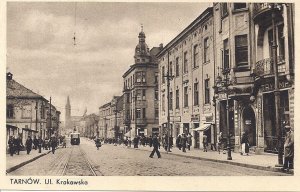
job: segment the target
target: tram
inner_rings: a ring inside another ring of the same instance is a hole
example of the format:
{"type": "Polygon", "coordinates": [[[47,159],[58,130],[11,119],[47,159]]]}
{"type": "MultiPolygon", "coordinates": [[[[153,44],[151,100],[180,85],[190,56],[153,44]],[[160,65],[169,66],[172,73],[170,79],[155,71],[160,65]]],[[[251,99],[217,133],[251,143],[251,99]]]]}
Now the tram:
{"type": "Polygon", "coordinates": [[[71,145],[79,145],[80,143],[80,133],[71,133],[70,137],[71,135],[71,145]]]}

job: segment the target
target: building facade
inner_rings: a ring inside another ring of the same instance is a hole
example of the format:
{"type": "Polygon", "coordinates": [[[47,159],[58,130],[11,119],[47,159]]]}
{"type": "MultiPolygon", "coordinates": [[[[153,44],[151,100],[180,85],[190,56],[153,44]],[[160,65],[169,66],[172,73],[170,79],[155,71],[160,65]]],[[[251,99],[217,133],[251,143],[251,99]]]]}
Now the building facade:
{"type": "Polygon", "coordinates": [[[286,3],[282,4],[276,3],[252,3],[250,8],[253,21],[251,24],[251,41],[253,42],[252,55],[252,74],[254,78],[253,100],[252,107],[254,110],[256,121],[255,139],[256,141],[255,145],[258,152],[278,152],[278,138],[281,134],[284,138],[284,131],[282,130],[285,125],[290,125],[294,130],[294,89],[295,57],[294,44],[295,8],[293,3],[286,3]],[[278,94],[279,100],[279,126],[276,130],[276,112],[275,108],[276,94],[278,94]],[[276,62],[278,74],[275,74],[275,66],[276,62]],[[276,91],[275,83],[278,83],[278,91],[276,91]]]}
{"type": "Polygon", "coordinates": [[[153,47],[150,51],[145,41],[146,35],[142,30],[138,35],[139,42],[135,49],[135,53],[134,57],[135,63],[124,73],[123,78],[124,86],[123,90],[124,100],[124,123],[126,134],[126,136],[133,138],[135,136],[140,135],[148,136],[159,133],[158,120],[159,115],[158,110],[159,110],[158,103],[158,65],[156,55],[161,48],[162,47],[153,47]]]}
{"type": "Polygon", "coordinates": [[[105,104],[100,107],[99,108],[99,135],[101,138],[108,139],[119,138],[123,138],[125,131],[123,121],[124,123],[123,116],[123,96],[114,96],[111,102],[105,104]]]}
{"type": "Polygon", "coordinates": [[[213,28],[214,30],[213,9],[209,7],[158,53],[159,63],[159,112],[160,116],[159,120],[159,124],[161,128],[161,134],[167,134],[167,127],[168,108],[170,117],[170,135],[175,139],[178,135],[183,133],[187,134],[189,133],[193,135],[194,141],[192,144],[195,148],[200,148],[203,134],[208,136],[209,143],[215,143],[214,139],[215,135],[214,130],[215,109],[212,102],[213,95],[214,69],[213,28]],[[169,89],[168,86],[168,80],[166,76],[170,76],[169,89]],[[169,107],[168,104],[168,97],[169,99],[169,107]]]}
{"type": "Polygon", "coordinates": [[[60,127],[60,112],[56,110],[55,106],[51,105],[51,114],[50,111],[50,104],[48,100],[20,84],[13,79],[13,75],[11,73],[7,73],[6,88],[6,95],[7,93],[6,101],[7,105],[6,108],[6,114],[7,140],[11,136],[19,136],[24,144],[28,136],[34,137],[34,136],[43,138],[48,137],[52,134],[58,134],[60,127]]]}

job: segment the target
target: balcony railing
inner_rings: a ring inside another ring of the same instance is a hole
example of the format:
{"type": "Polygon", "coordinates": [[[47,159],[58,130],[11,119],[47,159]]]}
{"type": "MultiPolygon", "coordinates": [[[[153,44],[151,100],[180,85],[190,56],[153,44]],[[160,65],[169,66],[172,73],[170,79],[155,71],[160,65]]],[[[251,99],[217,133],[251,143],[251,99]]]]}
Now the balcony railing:
{"type": "MultiPolygon", "coordinates": [[[[273,59],[271,58],[265,58],[267,59],[263,59],[257,62],[256,61],[254,73],[258,76],[272,75],[274,74],[273,59]]],[[[278,73],[285,72],[285,60],[283,56],[279,56],[277,57],[278,67],[278,73]]]]}
{"type": "Polygon", "coordinates": [[[263,13],[270,10],[269,5],[271,3],[254,3],[253,12],[254,17],[258,16],[260,13],[263,13]]]}

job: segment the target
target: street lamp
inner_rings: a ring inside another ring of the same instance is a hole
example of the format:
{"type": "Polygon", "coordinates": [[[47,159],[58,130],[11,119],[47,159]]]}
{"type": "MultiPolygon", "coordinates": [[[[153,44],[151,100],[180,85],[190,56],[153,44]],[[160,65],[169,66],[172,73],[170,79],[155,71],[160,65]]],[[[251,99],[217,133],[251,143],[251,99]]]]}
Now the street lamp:
{"type": "Polygon", "coordinates": [[[278,164],[275,166],[282,167],[283,165],[283,156],[282,137],[282,129],[280,125],[281,121],[280,112],[280,92],[279,88],[278,69],[277,50],[278,44],[277,46],[276,32],[276,28],[275,21],[278,11],[280,11],[282,7],[282,5],[277,3],[269,3],[269,8],[271,9],[272,13],[272,31],[273,35],[272,48],[272,57],[274,73],[274,86],[275,106],[275,124],[276,130],[278,137],[278,164]]]}
{"type": "Polygon", "coordinates": [[[168,51],[168,61],[166,62],[168,62],[167,66],[168,64],[167,71],[167,75],[163,75],[167,80],[167,153],[170,152],[171,152],[170,149],[170,80],[171,80],[175,77],[171,74],[170,73],[170,66],[169,57],[170,53],[168,51]]]}
{"type": "Polygon", "coordinates": [[[223,75],[225,75],[225,76],[223,80],[222,77],[218,75],[216,79],[216,88],[222,88],[226,95],[226,125],[228,133],[227,134],[227,160],[232,160],[231,151],[230,136],[229,119],[229,99],[228,95],[229,93],[228,86],[230,85],[228,75],[230,71],[230,69],[228,68],[224,70],[223,71],[223,75]]]}

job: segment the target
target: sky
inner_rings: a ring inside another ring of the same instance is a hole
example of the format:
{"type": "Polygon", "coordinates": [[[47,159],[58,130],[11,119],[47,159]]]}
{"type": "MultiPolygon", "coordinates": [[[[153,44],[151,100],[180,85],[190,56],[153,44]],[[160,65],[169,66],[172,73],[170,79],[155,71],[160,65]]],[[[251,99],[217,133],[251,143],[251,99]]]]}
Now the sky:
{"type": "Polygon", "coordinates": [[[141,30],[141,23],[146,36],[146,42],[150,49],[162,43],[165,45],[175,37],[210,5],[206,3],[193,2],[177,3],[173,2],[161,3],[125,2],[121,3],[103,2],[67,2],[63,3],[47,2],[7,2],[7,71],[13,73],[13,78],[18,82],[47,99],[51,96],[53,105],[62,112],[61,118],[64,122],[66,100],[69,94],[72,109],[71,114],[75,116],[82,115],[87,107],[87,114],[97,113],[100,106],[111,101],[113,96],[122,94],[123,84],[122,76],[134,62],[134,53],[135,47],[138,43],[138,34],[141,30]],[[76,46],[73,40],[75,32],[76,46]]]}

